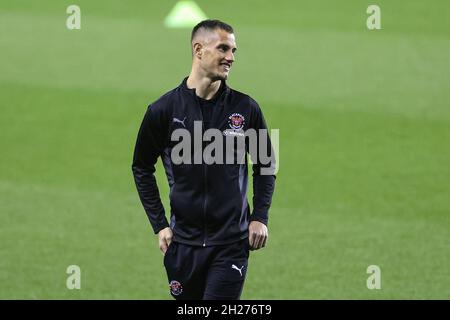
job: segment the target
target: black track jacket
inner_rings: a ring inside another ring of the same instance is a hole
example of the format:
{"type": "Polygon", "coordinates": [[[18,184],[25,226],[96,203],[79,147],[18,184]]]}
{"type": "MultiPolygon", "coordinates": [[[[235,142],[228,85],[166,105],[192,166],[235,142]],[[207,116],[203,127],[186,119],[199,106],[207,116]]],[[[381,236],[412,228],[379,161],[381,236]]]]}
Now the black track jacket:
{"type": "MultiPolygon", "coordinates": [[[[154,174],[156,161],[160,156],[166,172],[170,190],[171,224],[174,236],[173,241],[191,245],[205,246],[229,244],[248,237],[248,221],[257,220],[267,225],[268,215],[275,183],[275,174],[261,175],[261,168],[275,168],[275,161],[271,160],[268,164],[260,164],[257,159],[253,159],[253,210],[251,214],[247,198],[247,187],[248,175],[246,154],[244,164],[205,164],[194,164],[194,152],[192,151],[191,163],[174,164],[171,157],[172,148],[180,141],[171,141],[172,132],[177,129],[187,129],[194,138],[194,122],[203,120],[199,99],[194,90],[187,87],[185,78],[179,86],[164,95],[148,107],[139,131],[133,157],[132,170],[140,199],[155,233],[169,226],[160,197],[154,174]]],[[[216,103],[213,107],[209,127],[218,129],[224,133],[221,137],[226,138],[227,134],[249,129],[267,129],[263,115],[257,103],[247,95],[231,89],[222,81],[216,103]]],[[[269,136],[265,135],[269,146],[269,154],[274,158],[269,136]]],[[[210,143],[201,141],[202,149],[210,143]]],[[[194,141],[192,137],[191,142],[193,150],[194,141]]],[[[202,132],[208,129],[203,125],[202,132]]]]}

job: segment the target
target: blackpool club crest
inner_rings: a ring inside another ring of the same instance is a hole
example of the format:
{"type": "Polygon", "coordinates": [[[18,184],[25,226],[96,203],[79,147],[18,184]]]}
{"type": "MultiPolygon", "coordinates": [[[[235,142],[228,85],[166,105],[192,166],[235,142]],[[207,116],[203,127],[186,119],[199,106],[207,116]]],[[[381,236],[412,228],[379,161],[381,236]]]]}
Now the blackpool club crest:
{"type": "Polygon", "coordinates": [[[244,126],[245,122],[245,118],[240,114],[238,113],[234,113],[228,118],[229,120],[229,124],[230,128],[236,130],[241,130],[244,126]]]}
{"type": "Polygon", "coordinates": [[[172,280],[169,285],[171,293],[176,296],[180,295],[182,293],[183,289],[181,283],[175,280],[172,280]]]}

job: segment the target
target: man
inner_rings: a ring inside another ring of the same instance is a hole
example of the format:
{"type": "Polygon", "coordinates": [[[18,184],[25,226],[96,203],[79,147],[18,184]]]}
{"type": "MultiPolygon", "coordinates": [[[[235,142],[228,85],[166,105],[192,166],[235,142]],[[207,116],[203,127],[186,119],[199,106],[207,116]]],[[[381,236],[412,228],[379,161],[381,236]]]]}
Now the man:
{"type": "MultiPolygon", "coordinates": [[[[236,43],[232,26],[217,20],[204,20],[194,27],[191,37],[192,53],[192,67],[190,75],[176,88],[167,93],[148,107],[137,138],[132,168],[139,195],[154,231],[158,235],[159,247],[163,254],[171,295],[177,299],[240,299],[247,269],[249,250],[256,250],[265,246],[268,237],[267,222],[275,181],[275,175],[262,172],[275,166],[272,156],[270,163],[259,163],[258,153],[252,158],[253,164],[254,187],[253,210],[251,214],[247,199],[247,153],[243,163],[231,163],[219,160],[213,163],[198,162],[198,151],[196,147],[201,146],[200,152],[206,151],[207,141],[194,141],[190,138],[186,140],[193,149],[183,152],[185,161],[181,163],[173,158],[175,149],[179,150],[180,136],[178,132],[184,132],[195,138],[195,130],[200,129],[203,134],[209,129],[219,130],[219,139],[236,138],[242,137],[244,130],[253,129],[265,133],[257,139],[267,143],[266,151],[272,151],[264,118],[258,104],[248,96],[228,87],[225,82],[235,59],[236,43]],[[170,187],[171,223],[167,222],[154,175],[156,161],[161,155],[170,187]]],[[[236,150],[231,150],[232,156],[236,156],[236,150]]]]}

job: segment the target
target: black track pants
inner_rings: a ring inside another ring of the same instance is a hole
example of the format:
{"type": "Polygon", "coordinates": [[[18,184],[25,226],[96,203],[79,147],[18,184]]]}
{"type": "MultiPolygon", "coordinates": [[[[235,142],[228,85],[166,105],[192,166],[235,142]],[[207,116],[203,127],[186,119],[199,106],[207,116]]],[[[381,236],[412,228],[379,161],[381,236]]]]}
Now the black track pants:
{"type": "Polygon", "coordinates": [[[247,270],[249,253],[249,247],[248,238],[234,243],[226,245],[204,247],[192,246],[174,242],[171,243],[164,257],[164,263],[168,277],[170,293],[175,299],[184,300],[218,299],[235,300],[239,299],[242,291],[247,270]]]}

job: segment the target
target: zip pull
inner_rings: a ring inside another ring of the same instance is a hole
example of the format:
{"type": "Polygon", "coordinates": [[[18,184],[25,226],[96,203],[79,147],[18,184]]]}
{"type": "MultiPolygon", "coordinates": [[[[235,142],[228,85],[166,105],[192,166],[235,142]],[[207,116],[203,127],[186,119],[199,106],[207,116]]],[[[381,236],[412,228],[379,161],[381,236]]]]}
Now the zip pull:
{"type": "Polygon", "coordinates": [[[206,245],[204,241],[203,246],[204,248],[206,245]]]}

